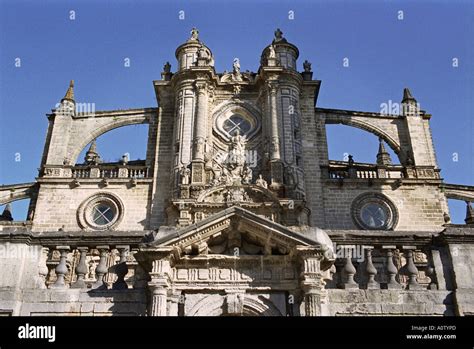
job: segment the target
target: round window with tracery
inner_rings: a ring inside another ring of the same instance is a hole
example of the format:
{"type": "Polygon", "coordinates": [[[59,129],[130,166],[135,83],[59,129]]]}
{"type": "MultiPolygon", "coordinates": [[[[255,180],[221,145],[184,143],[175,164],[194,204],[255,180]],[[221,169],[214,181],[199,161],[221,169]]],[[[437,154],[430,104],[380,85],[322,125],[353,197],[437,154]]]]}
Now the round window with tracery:
{"type": "Polygon", "coordinates": [[[233,115],[226,119],[223,123],[223,129],[231,136],[233,136],[237,134],[238,131],[240,135],[247,135],[250,131],[252,127],[249,121],[240,115],[236,114],[233,114],[233,115]]]}
{"type": "Polygon", "coordinates": [[[122,218],[123,214],[123,205],[120,199],[115,195],[108,193],[98,193],[85,200],[80,206],[78,210],[78,220],[82,228],[89,228],[95,230],[103,230],[112,229],[118,225],[122,218]]]}
{"type": "Polygon", "coordinates": [[[396,207],[391,200],[388,199],[385,195],[378,193],[366,193],[357,197],[352,204],[352,217],[357,226],[362,229],[371,230],[390,230],[394,228],[398,221],[398,212],[396,207]]]}

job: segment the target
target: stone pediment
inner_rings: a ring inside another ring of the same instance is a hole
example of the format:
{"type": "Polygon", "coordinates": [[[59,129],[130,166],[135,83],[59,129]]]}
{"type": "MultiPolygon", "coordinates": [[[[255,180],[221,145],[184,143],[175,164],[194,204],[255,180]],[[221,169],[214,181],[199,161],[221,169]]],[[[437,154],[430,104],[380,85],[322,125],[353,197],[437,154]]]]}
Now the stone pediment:
{"type": "Polygon", "coordinates": [[[297,247],[308,247],[315,248],[325,253],[331,254],[331,250],[326,241],[322,242],[314,235],[307,236],[293,231],[279,224],[239,207],[234,206],[213,215],[195,224],[180,229],[164,228],[158,234],[156,240],[150,243],[149,247],[168,247],[176,251],[180,256],[187,255],[193,256],[202,255],[228,255],[232,256],[251,255],[291,255],[295,252],[297,247]]]}

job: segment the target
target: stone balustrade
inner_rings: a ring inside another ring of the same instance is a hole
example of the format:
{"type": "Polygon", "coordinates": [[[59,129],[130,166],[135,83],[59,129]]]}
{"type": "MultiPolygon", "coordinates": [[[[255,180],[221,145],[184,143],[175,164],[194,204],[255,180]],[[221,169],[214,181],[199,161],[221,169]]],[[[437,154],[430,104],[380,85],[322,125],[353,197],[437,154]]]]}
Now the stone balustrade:
{"type": "Polygon", "coordinates": [[[440,179],[439,170],[428,166],[419,166],[405,167],[401,165],[382,165],[359,163],[351,163],[343,161],[329,161],[329,165],[321,166],[323,178],[332,179],[440,179]]]}
{"type": "Polygon", "coordinates": [[[337,245],[335,253],[337,257],[327,282],[327,288],[355,289],[398,289],[419,290],[438,289],[437,281],[432,262],[431,251],[415,246],[408,246],[382,245],[378,246],[356,245],[337,245]]]}
{"type": "Polygon", "coordinates": [[[44,280],[46,288],[75,288],[101,290],[113,289],[118,290],[137,288],[144,288],[146,285],[146,279],[145,274],[133,256],[138,249],[129,245],[90,245],[88,246],[78,246],[74,248],[70,246],[59,246],[43,247],[43,251],[44,255],[43,260],[44,265],[40,266],[40,278],[44,280]]]}
{"type": "Polygon", "coordinates": [[[82,179],[105,178],[132,178],[137,179],[150,177],[149,167],[145,166],[129,165],[101,165],[93,166],[80,165],[76,166],[64,166],[60,167],[56,166],[45,166],[42,172],[42,178],[69,178],[82,179]]]}

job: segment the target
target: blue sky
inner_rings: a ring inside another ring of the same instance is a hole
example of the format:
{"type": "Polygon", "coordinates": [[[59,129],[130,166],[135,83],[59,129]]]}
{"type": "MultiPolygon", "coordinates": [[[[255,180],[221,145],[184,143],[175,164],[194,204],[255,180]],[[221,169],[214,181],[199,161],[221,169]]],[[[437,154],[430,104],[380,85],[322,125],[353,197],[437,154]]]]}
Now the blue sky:
{"type": "MultiPolygon", "coordinates": [[[[474,185],[474,4],[468,1],[225,1],[25,1],[0,0],[0,184],[33,181],[40,162],[47,125],[46,113],[63,97],[70,79],[75,79],[76,101],[95,104],[96,110],[118,109],[157,106],[151,81],[159,78],[164,62],[171,61],[173,71],[176,66],[174,54],[176,47],[188,38],[192,26],[199,27],[200,38],[213,50],[218,71],[231,70],[233,57],[239,57],[242,70],[257,70],[262,49],[271,42],[275,28],[280,27],[286,38],[300,48],[299,70],[305,58],[312,62],[315,78],[322,80],[318,106],[322,107],[369,111],[379,111],[381,102],[401,102],[403,87],[409,87],[423,109],[433,114],[431,125],[442,175],[447,182],[474,185]],[[15,67],[15,58],[21,58],[21,67],[15,67]],[[349,58],[349,67],[343,67],[343,58],[349,58]],[[458,59],[458,67],[452,67],[453,57],[458,59]],[[130,67],[123,66],[126,58],[130,58],[130,67]],[[180,11],[184,11],[185,20],[179,20],[180,11]],[[70,19],[71,11],[75,11],[75,20],[70,19]],[[294,19],[289,19],[289,11],[293,11],[294,19]],[[398,18],[403,10],[403,21],[398,18]]],[[[330,154],[333,159],[342,159],[344,153],[353,153],[356,161],[374,161],[378,139],[360,131],[340,126],[328,128],[330,154]]],[[[145,157],[146,127],[134,126],[111,132],[99,139],[98,145],[105,159],[115,160],[128,151],[133,158],[145,157]]],[[[453,221],[462,222],[465,210],[464,202],[452,205],[453,221]]]]}

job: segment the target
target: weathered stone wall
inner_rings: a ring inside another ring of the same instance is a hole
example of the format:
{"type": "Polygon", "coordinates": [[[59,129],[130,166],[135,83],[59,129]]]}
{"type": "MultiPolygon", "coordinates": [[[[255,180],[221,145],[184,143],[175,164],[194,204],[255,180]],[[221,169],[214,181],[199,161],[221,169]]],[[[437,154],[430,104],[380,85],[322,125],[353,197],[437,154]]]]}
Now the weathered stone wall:
{"type": "Polygon", "coordinates": [[[416,291],[402,290],[340,290],[334,289],[328,291],[328,304],[324,305],[326,313],[323,315],[336,316],[374,316],[389,315],[394,316],[405,315],[424,315],[451,316],[455,315],[455,307],[452,292],[448,291],[440,291],[428,290],[416,291]]]}
{"type": "Polygon", "coordinates": [[[143,230],[148,228],[148,221],[151,197],[151,183],[138,183],[136,187],[131,187],[126,183],[110,183],[106,188],[100,188],[98,184],[86,183],[84,182],[80,187],[71,189],[69,184],[47,183],[43,183],[40,188],[33,223],[33,231],[56,231],[60,228],[71,231],[81,230],[78,220],[78,209],[82,202],[91,196],[97,193],[111,193],[120,198],[123,203],[124,209],[123,218],[115,228],[121,230],[143,230]]]}
{"type": "Polygon", "coordinates": [[[66,289],[62,290],[48,289],[24,289],[0,288],[0,309],[4,312],[10,312],[15,316],[137,316],[146,315],[146,293],[144,290],[96,291],[81,289],[66,289]]]}
{"type": "Polygon", "coordinates": [[[358,196],[364,193],[380,193],[386,196],[394,203],[397,208],[399,217],[398,223],[394,230],[401,231],[412,231],[416,230],[423,231],[443,231],[445,222],[443,216],[447,206],[446,200],[443,194],[440,190],[437,185],[405,185],[395,188],[390,184],[368,186],[367,182],[362,184],[360,180],[344,180],[342,187],[337,181],[331,180],[326,180],[323,184],[323,198],[325,210],[326,226],[321,228],[336,229],[357,229],[352,217],[351,206],[354,199],[358,196]]]}

